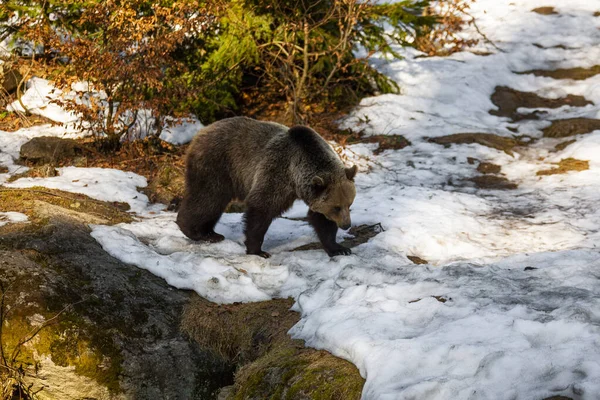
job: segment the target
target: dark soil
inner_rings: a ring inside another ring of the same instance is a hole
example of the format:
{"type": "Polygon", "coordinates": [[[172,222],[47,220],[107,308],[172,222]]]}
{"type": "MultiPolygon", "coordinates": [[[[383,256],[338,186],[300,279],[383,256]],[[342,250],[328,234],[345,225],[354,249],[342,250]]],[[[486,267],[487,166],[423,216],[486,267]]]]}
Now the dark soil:
{"type": "Polygon", "coordinates": [[[548,15],[559,14],[555,11],[554,7],[546,6],[544,7],[538,7],[531,10],[533,12],[543,15],[548,15]]]}
{"type": "Polygon", "coordinates": [[[502,176],[494,175],[481,175],[468,179],[474,183],[476,187],[480,189],[497,190],[510,190],[517,189],[518,185],[510,181],[506,178],[502,176]]]}
{"type": "Polygon", "coordinates": [[[420,265],[428,264],[428,261],[416,256],[408,255],[407,258],[415,264],[420,265]]]}
{"type": "Polygon", "coordinates": [[[570,145],[576,142],[576,140],[574,139],[572,140],[568,140],[560,143],[555,146],[554,149],[556,151],[561,151],[563,150],[570,145]]]}
{"type": "Polygon", "coordinates": [[[542,130],[544,137],[557,138],[567,137],[576,135],[589,133],[600,128],[600,120],[587,118],[572,118],[566,119],[552,120],[550,126],[542,130]]]}
{"type": "Polygon", "coordinates": [[[482,162],[477,166],[477,171],[483,174],[496,174],[500,173],[501,169],[501,166],[491,163],[486,162],[482,162]]]}
{"type": "Polygon", "coordinates": [[[514,121],[526,119],[539,119],[539,112],[535,111],[527,114],[522,114],[516,111],[519,108],[556,108],[567,105],[567,106],[580,107],[593,103],[586,99],[582,96],[572,95],[557,99],[552,99],[541,97],[534,93],[518,91],[504,86],[498,86],[495,90],[491,97],[492,102],[500,109],[496,110],[491,110],[489,114],[510,118],[514,121]]]}
{"type": "Polygon", "coordinates": [[[377,155],[386,150],[399,150],[411,145],[411,142],[401,135],[380,135],[364,136],[361,132],[357,133],[349,131],[342,132],[329,138],[330,140],[334,140],[343,146],[347,144],[348,145],[360,143],[377,143],[378,147],[372,152],[377,155]]]}
{"type": "Polygon", "coordinates": [[[373,151],[376,156],[386,150],[397,150],[405,148],[411,144],[407,139],[400,135],[375,135],[377,136],[372,136],[366,139],[365,142],[372,143],[378,143],[378,148],[373,151]]]}
{"type": "Polygon", "coordinates": [[[598,65],[588,68],[582,68],[580,67],[564,69],[546,70],[540,69],[524,71],[525,72],[516,72],[519,74],[532,74],[536,76],[549,77],[555,79],[563,79],[584,80],[594,76],[600,73],[600,65],[598,65]]]}
{"type": "Polygon", "coordinates": [[[514,138],[511,138],[489,133],[459,133],[440,137],[432,138],[428,139],[431,142],[449,147],[453,144],[470,144],[475,143],[503,151],[512,156],[514,147],[525,144],[514,138]]]}

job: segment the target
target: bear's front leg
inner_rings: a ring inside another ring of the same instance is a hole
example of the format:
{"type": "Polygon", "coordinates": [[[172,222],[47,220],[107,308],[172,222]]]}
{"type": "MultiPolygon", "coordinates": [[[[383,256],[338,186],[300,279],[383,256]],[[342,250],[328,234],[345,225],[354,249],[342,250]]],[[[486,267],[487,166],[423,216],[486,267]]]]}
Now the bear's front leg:
{"type": "Polygon", "coordinates": [[[351,254],[351,250],[348,248],[336,242],[336,235],[338,228],[335,222],[329,220],[322,214],[309,210],[307,215],[308,221],[313,227],[327,254],[331,257],[338,255],[347,255],[351,254]]]}
{"type": "Polygon", "coordinates": [[[245,215],[245,237],[246,253],[249,254],[258,255],[264,258],[270,258],[270,254],[262,250],[262,246],[264,239],[264,237],[272,221],[275,217],[270,213],[259,208],[248,205],[245,215]]]}

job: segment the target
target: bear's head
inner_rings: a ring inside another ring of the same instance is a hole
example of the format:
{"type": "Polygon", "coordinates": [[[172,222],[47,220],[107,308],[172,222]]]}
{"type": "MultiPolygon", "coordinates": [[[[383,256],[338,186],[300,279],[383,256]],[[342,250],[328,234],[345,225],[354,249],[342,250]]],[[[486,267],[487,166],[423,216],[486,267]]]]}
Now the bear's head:
{"type": "Polygon", "coordinates": [[[309,205],[310,210],[323,214],[328,219],[336,223],[339,228],[346,230],[351,227],[350,208],[355,198],[356,194],[354,179],[357,172],[357,168],[356,165],[344,169],[344,173],[339,176],[328,177],[324,177],[317,175],[312,178],[312,184],[318,194],[309,205]]]}

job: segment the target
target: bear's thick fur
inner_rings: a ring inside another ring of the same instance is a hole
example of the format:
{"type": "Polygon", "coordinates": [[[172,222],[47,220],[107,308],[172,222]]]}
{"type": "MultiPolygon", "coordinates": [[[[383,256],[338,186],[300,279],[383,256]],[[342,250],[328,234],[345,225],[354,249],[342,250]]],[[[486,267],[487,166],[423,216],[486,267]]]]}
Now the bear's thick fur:
{"type": "Polygon", "coordinates": [[[350,228],[350,215],[349,208],[355,197],[355,188],[353,180],[357,170],[356,166],[345,168],[339,157],[325,141],[312,129],[302,126],[288,127],[275,123],[258,121],[244,117],[233,117],[216,122],[202,129],[194,138],[187,152],[186,167],[186,191],[177,218],[177,223],[184,234],[194,240],[217,242],[224,239],[222,235],[215,233],[213,229],[230,201],[235,198],[246,202],[245,227],[247,253],[270,257],[262,248],[265,234],[273,219],[289,209],[296,199],[301,199],[309,206],[308,219],[315,230],[326,252],[331,256],[349,254],[351,250],[335,242],[338,226],[343,229],[350,228]]]}

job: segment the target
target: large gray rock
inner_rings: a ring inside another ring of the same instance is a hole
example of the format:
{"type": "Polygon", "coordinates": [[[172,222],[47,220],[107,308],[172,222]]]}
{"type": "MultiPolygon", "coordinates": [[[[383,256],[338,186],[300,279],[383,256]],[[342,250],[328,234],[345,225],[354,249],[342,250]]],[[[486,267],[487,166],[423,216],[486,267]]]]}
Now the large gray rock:
{"type": "Polygon", "coordinates": [[[0,278],[5,286],[12,281],[6,303],[12,310],[5,324],[3,339],[8,346],[63,310],[56,322],[42,329],[36,338],[23,347],[19,362],[28,365],[27,381],[45,389],[37,395],[43,399],[214,399],[219,388],[232,384],[233,372],[231,364],[204,350],[180,331],[182,307],[190,300],[191,293],[170,288],[163,280],[133,266],[125,264],[107,254],[90,235],[87,227],[71,218],[54,216],[45,226],[0,231],[0,278]]]}
{"type": "Polygon", "coordinates": [[[62,159],[74,157],[82,152],[82,148],[74,140],[43,136],[34,138],[23,145],[20,150],[20,158],[26,161],[38,164],[55,163],[62,159]]]}

